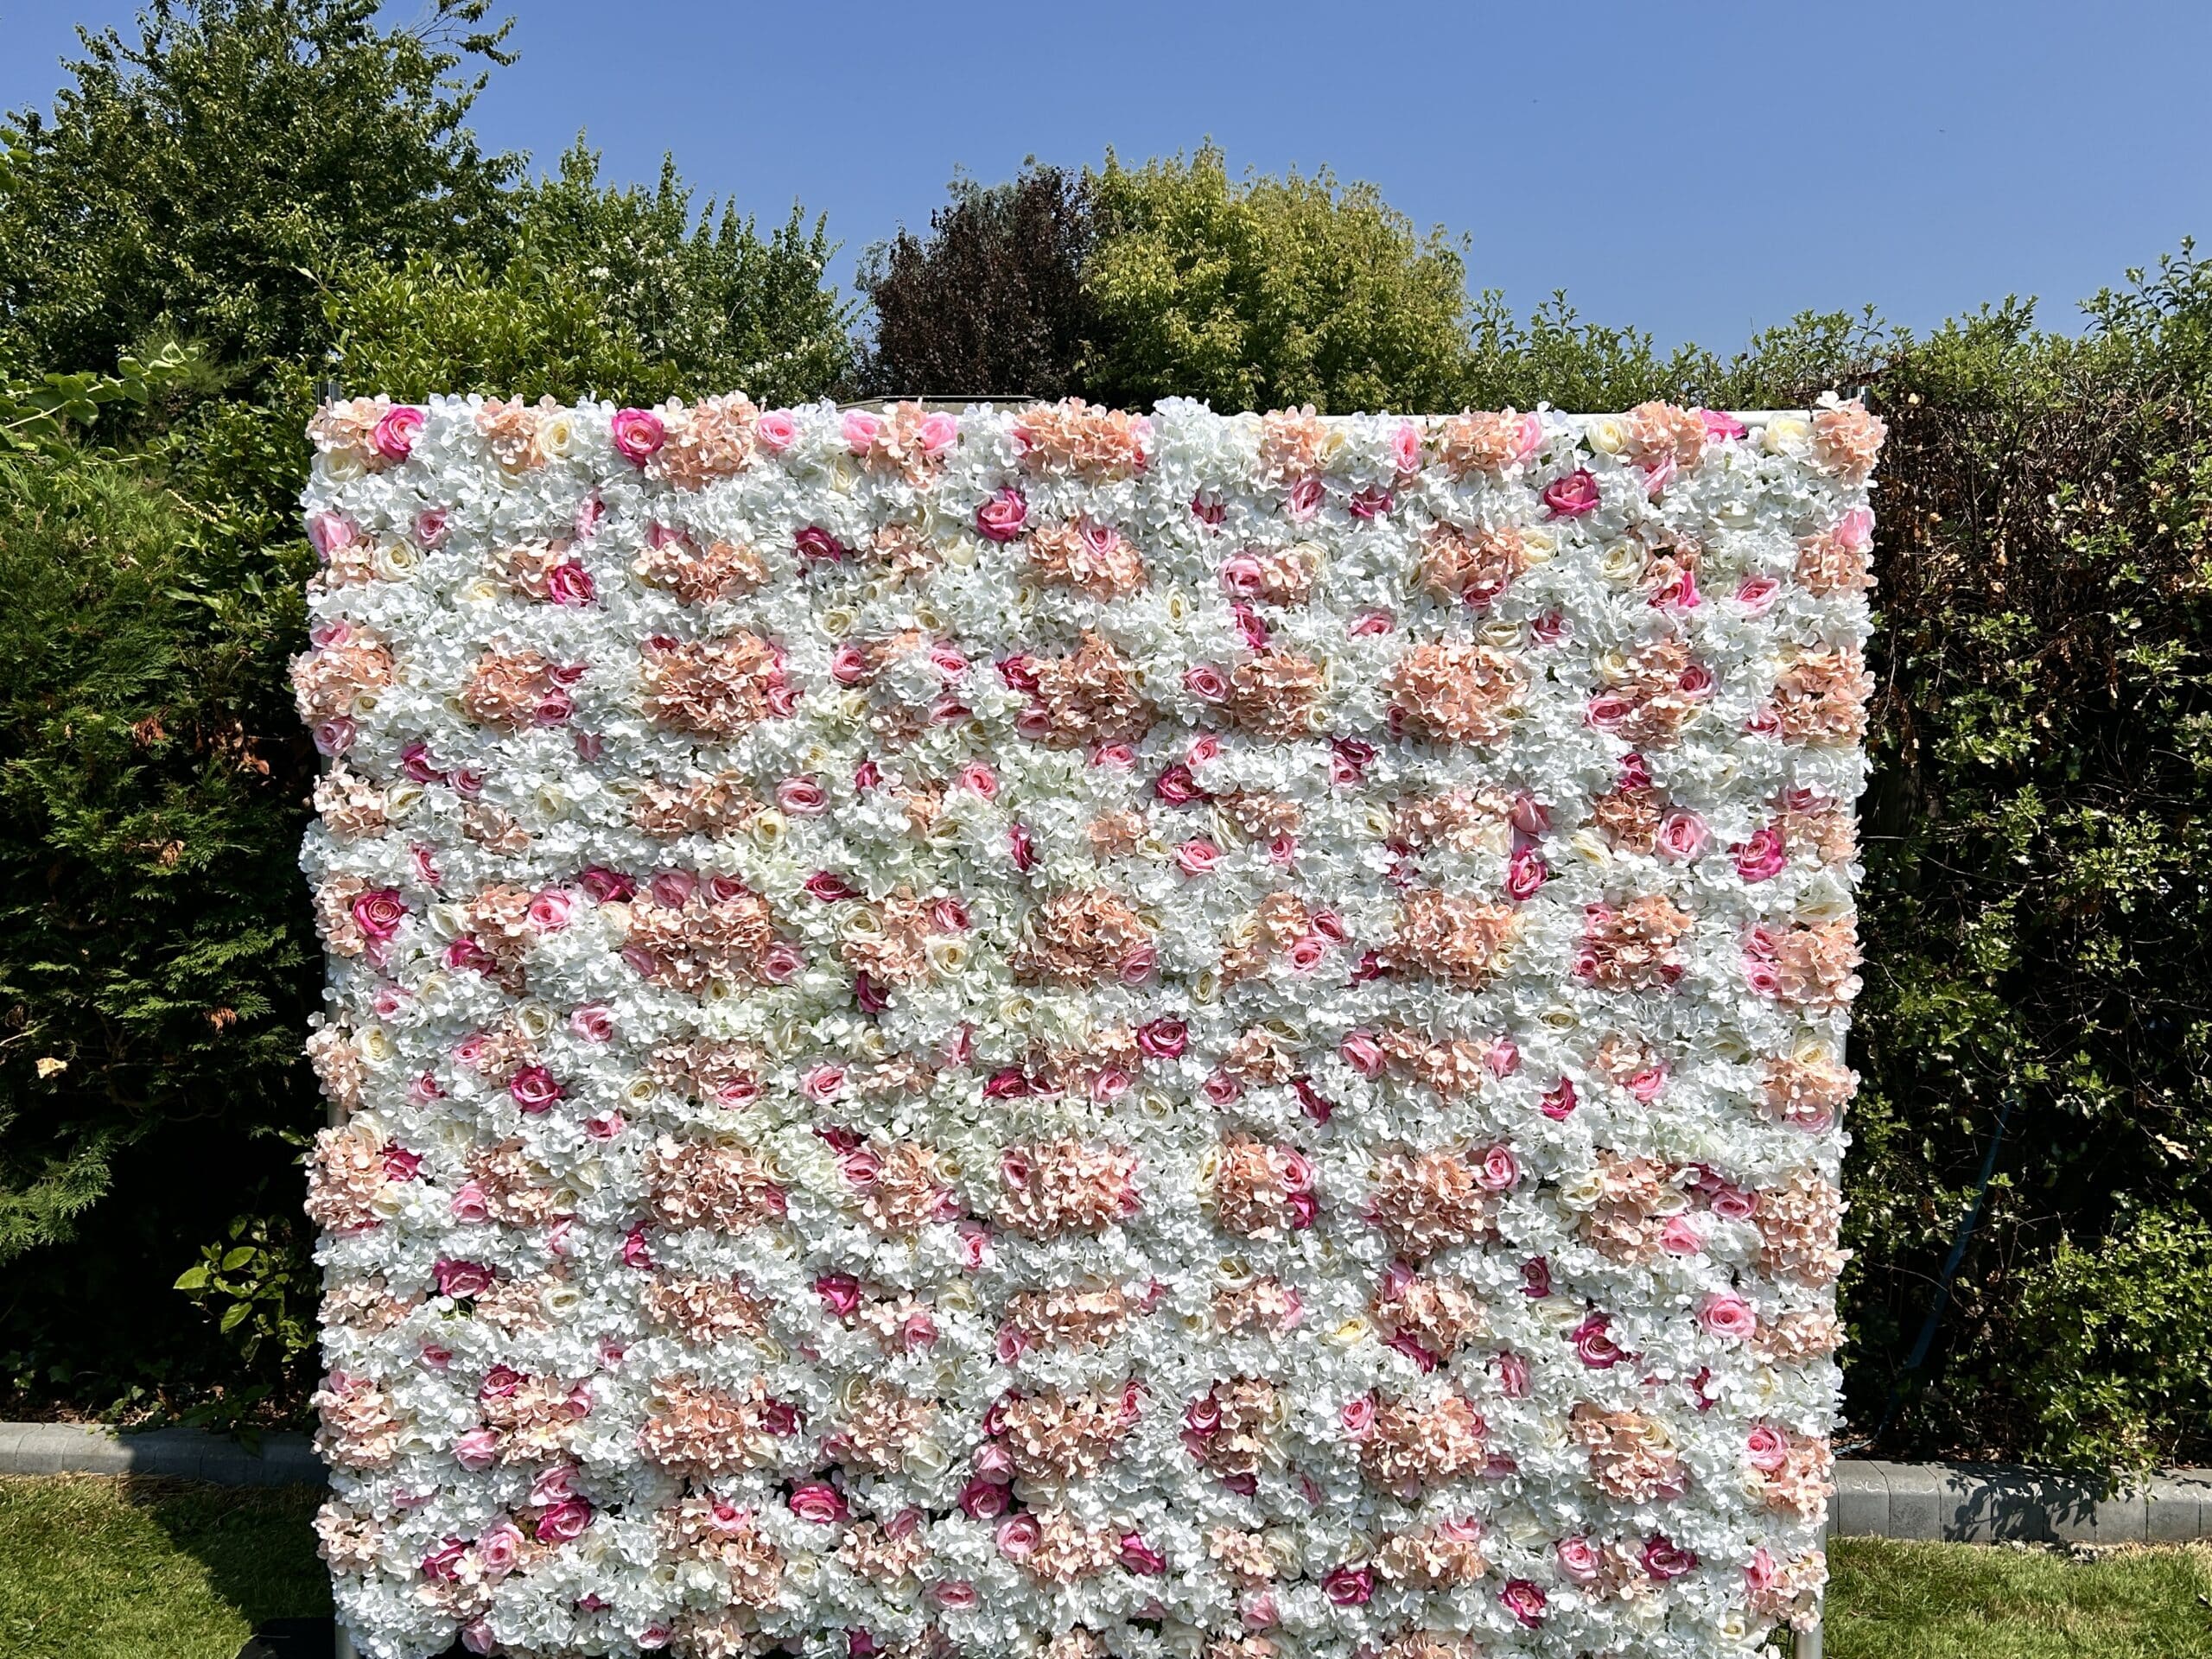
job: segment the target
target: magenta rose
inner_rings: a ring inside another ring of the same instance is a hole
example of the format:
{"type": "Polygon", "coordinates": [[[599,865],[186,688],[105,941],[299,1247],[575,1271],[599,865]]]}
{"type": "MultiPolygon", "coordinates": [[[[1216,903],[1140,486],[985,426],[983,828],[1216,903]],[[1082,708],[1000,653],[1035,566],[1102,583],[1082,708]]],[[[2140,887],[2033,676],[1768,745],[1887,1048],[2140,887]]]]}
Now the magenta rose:
{"type": "Polygon", "coordinates": [[[579,607],[592,603],[595,596],[595,586],[593,577],[580,563],[571,560],[555,565],[547,575],[548,598],[556,605],[579,607]]]}
{"type": "Polygon", "coordinates": [[[1364,1605],[1372,1599],[1375,1581],[1372,1568],[1340,1566],[1326,1574],[1323,1583],[1324,1591],[1332,1603],[1340,1606],[1359,1606],[1364,1605]]]}
{"type": "Polygon", "coordinates": [[[1139,1028],[1137,1039],[1140,1049],[1149,1058],[1171,1059],[1178,1058],[1186,1050],[1188,1042],[1187,1027],[1185,1021],[1173,1017],[1160,1017],[1148,1021],[1139,1028]]]}
{"type": "Polygon", "coordinates": [[[840,563],[843,560],[848,550],[830,531],[818,525],[807,525],[796,531],[794,538],[795,548],[803,563],[840,563]]]}
{"type": "Polygon", "coordinates": [[[1542,1588],[1531,1580],[1517,1579],[1509,1581],[1499,1593],[1499,1600],[1524,1626],[1534,1628],[1542,1623],[1548,1605],[1548,1598],[1542,1588]]]}
{"type": "Polygon", "coordinates": [[[391,463],[404,461],[410,454],[416,437],[425,424],[423,412],[416,407],[402,405],[391,408],[380,417],[372,431],[372,444],[380,456],[391,463]]]}
{"type": "Polygon", "coordinates": [[[1118,1554],[1122,1565],[1131,1573],[1145,1576],[1155,1576],[1165,1573],[1166,1567],[1166,1556],[1146,1542],[1139,1534],[1132,1532],[1123,1535],[1120,1541],[1118,1554]]]}
{"type": "Polygon", "coordinates": [[[1662,1535],[1654,1535],[1647,1542],[1641,1554],[1641,1560],[1645,1571],[1656,1580],[1662,1582],[1681,1576],[1697,1567],[1699,1559],[1694,1553],[1673,1542],[1662,1535]]]}
{"type": "Polygon", "coordinates": [[[1028,509],[1026,499],[1017,488],[1007,487],[999,490],[977,509],[976,518],[978,531],[990,541],[1001,543],[1012,541],[1020,534],[1027,522],[1028,509]]]}
{"type": "Polygon", "coordinates": [[[378,888],[365,891],[356,896],[350,906],[353,918],[364,934],[372,939],[386,940],[393,938],[408,912],[395,889],[378,888]]]}
{"type": "Polygon", "coordinates": [[[634,464],[642,467],[664,445],[666,429],[659,416],[649,410],[627,408],[619,410],[611,423],[610,435],[618,452],[634,464]]]}
{"type": "Polygon", "coordinates": [[[1738,876],[1747,883],[1768,880],[1780,874],[1789,861],[1783,837],[1773,827],[1764,827],[1755,831],[1749,840],[1731,849],[1738,876]]]}
{"type": "Polygon", "coordinates": [[[563,1096],[565,1090],[547,1068],[538,1065],[524,1068],[517,1072],[509,1084],[509,1093],[524,1112],[534,1114],[543,1112],[563,1096]]]}
{"type": "Polygon", "coordinates": [[[538,1542],[556,1544],[572,1541],[588,1528],[594,1513],[593,1507],[588,1501],[579,1497],[570,1497],[543,1511],[537,1522],[536,1535],[538,1542]]]}
{"type": "Polygon", "coordinates": [[[480,1263],[448,1258],[439,1258],[434,1266],[433,1274],[440,1294],[458,1300],[472,1298],[481,1294],[491,1287],[495,1279],[493,1269],[480,1263]]]}
{"type": "Polygon", "coordinates": [[[1554,480],[1543,490],[1541,498],[1552,518],[1568,518],[1586,515],[1596,510],[1599,505],[1599,493],[1596,478],[1586,469],[1578,470],[1554,480]]]}

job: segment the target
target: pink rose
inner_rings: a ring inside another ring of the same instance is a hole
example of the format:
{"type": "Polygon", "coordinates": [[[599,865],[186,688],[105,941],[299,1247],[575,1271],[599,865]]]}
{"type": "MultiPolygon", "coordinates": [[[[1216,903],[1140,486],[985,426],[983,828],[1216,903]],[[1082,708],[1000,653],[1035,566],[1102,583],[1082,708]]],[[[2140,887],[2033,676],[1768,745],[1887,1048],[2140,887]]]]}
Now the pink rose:
{"type": "Polygon", "coordinates": [[[435,549],[442,543],[448,534],[449,513],[444,507],[430,507],[419,512],[413,523],[412,536],[416,544],[427,550],[435,549]]]}
{"type": "Polygon", "coordinates": [[[1379,517],[1387,517],[1395,508],[1395,495],[1389,491],[1371,485],[1362,488],[1352,495],[1348,503],[1348,509],[1352,517],[1362,521],[1370,521],[1379,517]]]}
{"type": "Polygon", "coordinates": [[[457,1437],[452,1448],[454,1456],[462,1467],[472,1471],[480,1471],[490,1468],[496,1462],[499,1450],[499,1440],[496,1431],[487,1427],[477,1427],[457,1437]]]}
{"type": "Polygon", "coordinates": [[[1217,867],[1219,856],[1218,849],[1209,841],[1195,838],[1181,842],[1175,852],[1178,866],[1185,876],[1202,877],[1211,874],[1217,867]]]}
{"type": "Polygon", "coordinates": [[[580,1006],[571,1013],[569,1022],[570,1028],[577,1036],[588,1042],[603,1043],[611,1040],[615,1032],[615,1024],[612,1010],[607,1005],[594,1003],[580,1006]]]}
{"type": "Polygon", "coordinates": [[[780,453],[789,448],[798,435],[798,423],[788,411],[775,410],[763,413],[756,423],[755,434],[762,447],[772,453],[780,453]]]}
{"type": "Polygon", "coordinates": [[[1758,1322],[1755,1312],[1743,1298],[1732,1293],[1717,1293],[1707,1297],[1699,1309],[1699,1319],[1707,1330],[1720,1337],[1738,1340],[1747,1339],[1756,1333],[1758,1322]]]}
{"type": "Polygon", "coordinates": [[[611,423],[610,437],[618,452],[635,465],[641,467],[663,446],[666,433],[660,416],[650,410],[625,408],[618,411],[611,423]]]}
{"type": "Polygon", "coordinates": [[[1736,602],[1751,616],[1763,616],[1770,610],[1780,593],[1780,583],[1772,577],[1758,576],[1745,579],[1739,586],[1734,596],[1736,602]]]}
{"type": "Polygon", "coordinates": [[[1608,1370],[1626,1357],[1625,1353],[1609,1334],[1610,1316],[1599,1312],[1589,1315],[1570,1334],[1578,1358],[1589,1370],[1608,1370]]]}
{"type": "Polygon", "coordinates": [[[942,453],[956,441],[957,435],[957,424],[956,417],[944,410],[925,415],[920,425],[919,435],[925,450],[932,455],[942,453]]]}
{"type": "Polygon", "coordinates": [[[808,1099],[818,1104],[826,1104],[836,1099],[842,1092],[847,1075],[843,1068],[832,1065],[821,1065],[811,1069],[802,1080],[802,1090],[808,1099]]]}
{"type": "Polygon", "coordinates": [[[1420,431],[1410,423],[1402,423],[1392,431],[1390,445],[1395,468],[1401,474],[1412,474],[1421,469],[1422,448],[1420,431]]]}
{"type": "Polygon", "coordinates": [[[1784,840],[1777,830],[1770,826],[1758,829],[1748,840],[1730,849],[1739,877],[1748,884],[1767,880],[1779,874],[1787,867],[1788,856],[1784,840]]]}
{"type": "Polygon", "coordinates": [[[1025,873],[1034,868],[1036,858],[1034,839],[1030,830],[1024,824],[1015,823],[1009,828],[1008,841],[1012,860],[1016,868],[1025,873]]]}
{"type": "Polygon", "coordinates": [[[1662,1229],[1660,1239],[1661,1248],[1671,1255],[1694,1256],[1703,1253],[1706,1242],[1704,1236],[1695,1221],[1689,1215],[1679,1214],[1669,1218],[1662,1229]]]}
{"type": "Polygon", "coordinates": [[[680,908],[691,896],[697,886],[697,877],[690,872],[677,870],[666,870],[654,874],[648,885],[648,890],[655,903],[668,908],[680,908]]]}
{"type": "Polygon", "coordinates": [[[1330,948],[1328,943],[1316,935],[1307,934],[1294,941],[1285,953],[1285,960],[1294,973],[1309,974],[1318,969],[1325,960],[1330,948]]]}
{"type": "Polygon", "coordinates": [[[1517,1183],[1520,1174],[1516,1160],[1510,1147],[1501,1145],[1491,1147],[1484,1154],[1482,1161],[1476,1173],[1477,1184],[1485,1191],[1500,1192],[1509,1190],[1517,1183]]]}
{"type": "Polygon", "coordinates": [[[1372,1432],[1376,1409],[1372,1396],[1362,1395],[1349,1401],[1340,1408],[1339,1416],[1340,1426],[1348,1437],[1355,1440],[1363,1440],[1372,1432]]]}
{"type": "Polygon", "coordinates": [[[1516,1579],[1509,1581],[1499,1593],[1499,1600],[1525,1627],[1535,1628],[1542,1623],[1548,1605],[1548,1598],[1541,1587],[1528,1579],[1516,1579]]]}
{"type": "Polygon", "coordinates": [[[624,1116],[618,1110],[611,1110],[587,1120],[584,1131],[589,1139],[603,1141],[610,1141],[622,1134],[627,1126],[624,1116]]]}
{"type": "Polygon", "coordinates": [[[1011,1501],[1010,1488],[1004,1483],[977,1476],[968,1482],[961,1490],[957,1500],[960,1509],[972,1519],[993,1520],[1006,1513],[1011,1501]]]}
{"type": "Polygon", "coordinates": [[[566,928],[570,921],[575,901],[566,890],[556,887],[542,890],[533,897],[527,912],[528,919],[532,926],[541,933],[556,932],[566,928]]]}
{"type": "Polygon", "coordinates": [[[378,421],[372,435],[372,442],[379,455],[388,461],[396,462],[404,461],[410,454],[416,437],[424,427],[423,410],[411,406],[401,405],[390,408],[378,421]]]}
{"type": "Polygon", "coordinates": [[[572,517],[573,538],[579,543],[588,543],[594,539],[606,512],[606,505],[597,491],[594,490],[587,493],[578,504],[572,517]]]}
{"type": "Polygon", "coordinates": [[[1510,1350],[1501,1351],[1497,1357],[1497,1370],[1501,1391],[1510,1399],[1527,1398],[1531,1389],[1532,1370],[1525,1357],[1510,1350]]]}
{"type": "Polygon", "coordinates": [[[1552,518],[1579,517],[1594,512],[1599,506],[1599,492],[1596,478],[1586,469],[1579,470],[1555,480],[1542,491],[1541,499],[1552,518]]]}
{"type": "Polygon", "coordinates": [[[487,1202],[480,1183],[471,1179],[457,1189],[449,1203],[449,1212],[456,1222],[471,1224],[482,1224],[489,1219],[487,1202]]]}
{"type": "Polygon", "coordinates": [[[1356,1030],[1350,1033],[1341,1040],[1338,1052],[1342,1058],[1363,1076],[1371,1079],[1381,1075],[1386,1065],[1386,1057],[1380,1045],[1371,1033],[1363,1030],[1356,1030]]]}
{"type": "Polygon", "coordinates": [[[352,917],[363,933],[372,939],[386,940],[392,938],[408,912],[396,889],[377,888],[365,891],[355,896],[350,907],[352,917]]]}
{"type": "Polygon", "coordinates": [[[1192,496],[1189,505],[1193,516],[1211,528],[1217,528],[1225,520],[1227,511],[1226,504],[1201,492],[1192,496]]]}
{"type": "Polygon", "coordinates": [[[1026,524],[1028,509],[1026,499],[1017,488],[1002,487],[976,510],[976,521],[979,532],[991,542],[1003,543],[1017,538],[1026,524]]]}
{"type": "Polygon", "coordinates": [[[849,1511],[842,1497],[833,1486],[823,1482],[809,1482],[796,1487],[789,1500],[789,1509],[797,1518],[810,1524],[828,1525],[842,1522],[849,1517],[849,1511]]]}
{"type": "Polygon", "coordinates": [[[524,1068],[517,1072],[508,1085],[510,1094],[524,1113],[543,1113],[564,1096],[565,1090],[546,1067],[537,1065],[524,1068]]]}
{"type": "Polygon", "coordinates": [[[1540,891],[1548,876],[1548,867],[1542,855],[1531,847],[1515,851],[1509,861],[1504,889],[1507,897],[1516,902],[1524,902],[1540,891]]]}
{"type": "Polygon", "coordinates": [[[1303,522],[1311,519],[1318,512],[1325,498],[1325,487],[1319,477],[1308,477],[1300,480],[1290,487],[1287,501],[1288,515],[1295,521],[1303,522]]]}
{"type": "Polygon", "coordinates": [[[1220,569],[1219,578],[1224,589],[1232,594],[1245,598],[1253,597],[1260,592],[1265,582],[1265,571],[1259,560],[1249,553],[1239,553],[1224,561],[1220,569]]]}
{"type": "Polygon", "coordinates": [[[931,1587],[930,1593],[938,1605],[948,1610],[963,1610],[974,1607],[980,1601],[980,1594],[974,1584],[968,1580],[943,1580],[931,1587]]]}
{"type": "Polygon", "coordinates": [[[810,778],[802,776],[785,779],[778,786],[776,793],[779,805],[785,813],[800,817],[821,815],[828,810],[829,803],[825,791],[810,778]]]}
{"type": "Polygon", "coordinates": [[[1540,1110],[1543,1116],[1554,1121],[1563,1121],[1573,1114],[1580,1102],[1572,1080],[1561,1077],[1554,1088],[1544,1094],[1540,1103],[1540,1110]]]}
{"type": "Polygon", "coordinates": [[[1183,677],[1184,687],[1196,698],[1207,702],[1218,702],[1227,696],[1230,689],[1228,678],[1217,666],[1201,663],[1187,670],[1183,677]]]}
{"type": "Polygon", "coordinates": [[[636,892],[636,884],[633,879],[624,874],[600,866],[587,867],[578,878],[579,882],[597,903],[626,902],[636,892]]]}
{"type": "Polygon", "coordinates": [[[1011,1560],[1020,1560],[1033,1554],[1041,1541],[1041,1527],[1033,1516],[1023,1514],[1013,1516],[1001,1522],[995,1535],[995,1545],[1001,1554],[1011,1560]]]}
{"type": "Polygon", "coordinates": [[[1359,613],[1351,618],[1346,627],[1347,636],[1352,638],[1375,637],[1390,633],[1395,626],[1395,619],[1391,613],[1379,609],[1370,609],[1359,613]]]}
{"type": "Polygon", "coordinates": [[[1596,1581],[1602,1569],[1603,1555],[1597,1545],[1587,1536],[1576,1535],[1559,1540],[1554,1546],[1554,1555],[1562,1574],[1575,1583],[1587,1585],[1596,1581]]]}
{"type": "Polygon", "coordinates": [[[861,1295],[860,1281],[852,1275],[839,1274],[822,1276],[815,1281],[814,1288],[817,1295],[832,1313],[841,1318],[849,1317],[858,1309],[861,1295]]]}
{"type": "Polygon", "coordinates": [[[963,766],[958,774],[958,783],[986,801],[995,798],[999,785],[995,774],[990,766],[980,761],[972,761],[963,766]]]}
{"type": "Polygon", "coordinates": [[[1760,1424],[1751,1428],[1746,1440],[1746,1459],[1753,1468],[1767,1473],[1773,1473],[1783,1468],[1788,1461],[1789,1447],[1787,1438],[1782,1432],[1769,1425],[1760,1424]]]}
{"type": "Polygon", "coordinates": [[[855,410],[844,412],[841,424],[842,433],[849,451],[855,455],[865,454],[880,435],[883,423],[880,417],[866,411],[855,410]]]}
{"type": "Polygon", "coordinates": [[[1671,861],[1683,862],[1693,861],[1703,852],[1708,843],[1709,836],[1707,823],[1697,813],[1685,810],[1675,810],[1663,818],[1656,833],[1656,844],[1661,854],[1671,861]]]}
{"type": "Polygon", "coordinates": [[[1744,423],[1727,412],[1701,409],[1695,411],[1705,429],[1708,441],[1719,442],[1737,440],[1747,435],[1748,429],[1744,423]]]}
{"type": "MultiPolygon", "coordinates": [[[[311,545],[319,557],[326,561],[332,553],[355,543],[359,538],[359,531],[350,520],[334,512],[318,511],[308,515],[306,524],[311,545]]],[[[319,645],[323,642],[318,638],[314,642],[319,645]]]]}

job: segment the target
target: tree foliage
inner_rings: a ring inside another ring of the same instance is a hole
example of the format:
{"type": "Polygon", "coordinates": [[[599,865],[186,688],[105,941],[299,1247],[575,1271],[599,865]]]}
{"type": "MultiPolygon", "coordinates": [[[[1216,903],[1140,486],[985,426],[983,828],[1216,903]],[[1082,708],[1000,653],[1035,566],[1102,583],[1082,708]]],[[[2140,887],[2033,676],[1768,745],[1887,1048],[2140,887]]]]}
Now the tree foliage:
{"type": "Polygon", "coordinates": [[[480,247],[502,237],[514,158],[483,156],[465,120],[480,79],[465,76],[468,64],[502,62],[505,27],[485,25],[491,0],[433,0],[423,25],[388,30],[377,24],[378,0],[153,0],[128,40],[118,30],[81,34],[84,50],[53,111],[13,113],[9,178],[0,194],[0,356],[38,372],[81,370],[174,338],[201,342],[211,357],[245,373],[301,350],[320,328],[319,285],[335,263],[360,255],[388,260],[480,247]]]}
{"type": "Polygon", "coordinates": [[[1090,182],[1099,221],[1099,245],[1086,266],[1084,289],[1098,320],[1081,376],[1095,397],[1140,407],[1172,394],[1203,398],[1222,411],[1311,404],[1324,413],[1381,409],[1421,412],[1459,408],[1467,372],[1465,275],[1460,251],[1437,231],[1422,237],[1368,184],[1339,187],[1329,172],[1231,181],[1223,152],[1209,145],[1192,156],[1127,167],[1111,154],[1090,182]]]}
{"type": "Polygon", "coordinates": [[[872,249],[859,284],[874,310],[874,335],[859,378],[863,391],[874,397],[919,392],[943,397],[1014,394],[1054,399],[1086,390],[1078,369],[1087,342],[1099,329],[1084,286],[1085,265],[1097,241],[1090,181],[1083,175],[1033,163],[1012,182],[987,188],[957,179],[950,202],[934,212],[925,238],[902,229],[889,244],[872,249]]]}

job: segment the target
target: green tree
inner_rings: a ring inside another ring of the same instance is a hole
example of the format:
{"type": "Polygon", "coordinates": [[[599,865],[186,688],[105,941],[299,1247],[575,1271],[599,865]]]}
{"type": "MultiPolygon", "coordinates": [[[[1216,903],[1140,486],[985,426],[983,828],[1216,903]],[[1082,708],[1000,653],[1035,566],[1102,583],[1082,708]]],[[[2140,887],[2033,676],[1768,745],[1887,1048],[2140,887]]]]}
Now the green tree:
{"type": "Polygon", "coordinates": [[[1097,327],[1081,374],[1098,398],[1139,406],[1173,394],[1199,397],[1226,411],[1311,404],[1325,413],[1381,408],[1418,412],[1458,408],[1467,368],[1465,269],[1459,251],[1438,231],[1423,237],[1369,184],[1340,187],[1328,172],[1231,181],[1222,152],[1209,144],[1195,155],[1126,168],[1111,154],[1092,179],[1101,239],[1084,271],[1097,327]]]}
{"type": "Polygon", "coordinates": [[[378,0],[153,0],[128,41],[120,32],[80,33],[84,53],[50,115],[33,110],[9,116],[10,162],[0,195],[0,357],[37,372],[77,370],[168,339],[190,339],[251,383],[271,360],[298,354],[320,334],[321,276],[346,259],[495,251],[505,244],[516,158],[482,156],[465,119],[482,79],[460,73],[469,61],[503,62],[505,25],[486,26],[491,0],[432,0],[424,23],[391,30],[378,26],[378,0]]]}

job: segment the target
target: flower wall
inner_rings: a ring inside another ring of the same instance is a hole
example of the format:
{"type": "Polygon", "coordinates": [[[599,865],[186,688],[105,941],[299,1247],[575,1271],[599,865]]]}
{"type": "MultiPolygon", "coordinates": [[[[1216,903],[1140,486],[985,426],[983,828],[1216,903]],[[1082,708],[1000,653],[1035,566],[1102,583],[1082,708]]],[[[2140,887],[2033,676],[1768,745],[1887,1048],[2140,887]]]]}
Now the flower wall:
{"type": "Polygon", "coordinates": [[[324,562],[295,686],[327,766],[304,857],[331,962],[328,1008],[308,1046],[337,1119],[311,1156],[328,1376],[318,1400],[334,1490],[317,1523],[343,1618],[371,1655],[757,1654],[1261,1659],[1753,1653],[1816,1594],[1840,1332],[1833,1307],[1864,701],[1868,482],[1882,427],[1853,404],[1743,419],[1652,404],[1618,417],[1224,416],[1172,401],[1147,419],[1092,408],[764,411],[734,395],[652,410],[354,400],[319,414],[307,524],[324,562]]]}

